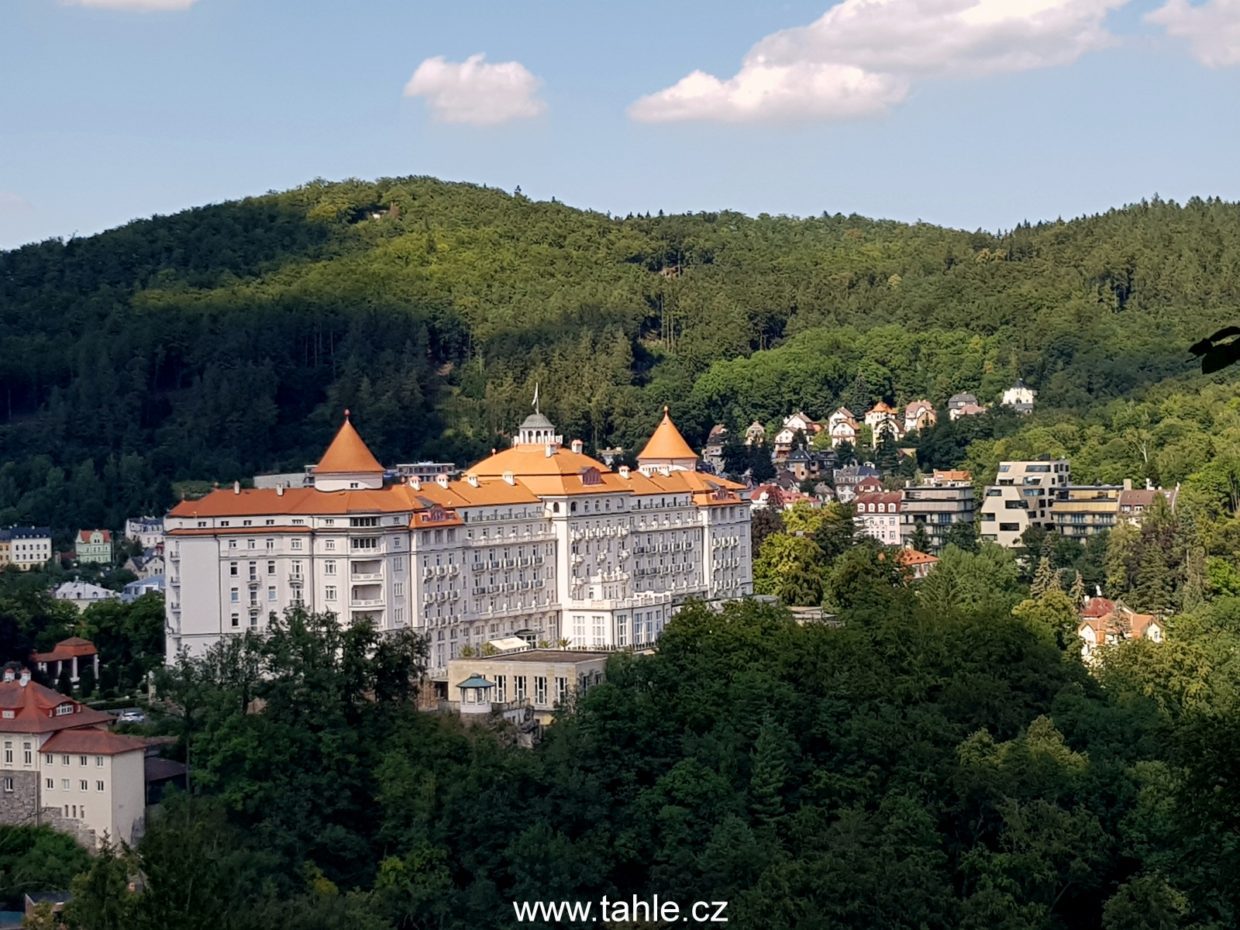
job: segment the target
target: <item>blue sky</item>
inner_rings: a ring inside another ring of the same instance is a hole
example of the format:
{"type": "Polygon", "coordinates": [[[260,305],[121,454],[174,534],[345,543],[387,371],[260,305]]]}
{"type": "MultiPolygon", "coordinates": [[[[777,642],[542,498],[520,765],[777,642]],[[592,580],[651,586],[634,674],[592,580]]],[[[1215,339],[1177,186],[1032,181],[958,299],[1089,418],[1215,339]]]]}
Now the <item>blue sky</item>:
{"type": "Polygon", "coordinates": [[[296,185],[310,179],[420,174],[479,182],[615,213],[721,209],[801,215],[840,211],[974,228],[1007,228],[1022,221],[1094,212],[1152,195],[1239,197],[1240,0],[796,0],[780,4],[718,0],[606,3],[559,0],[461,0],[455,4],[385,0],[3,0],[0,23],[0,248],[53,236],[85,235],[139,217],[296,185]]]}

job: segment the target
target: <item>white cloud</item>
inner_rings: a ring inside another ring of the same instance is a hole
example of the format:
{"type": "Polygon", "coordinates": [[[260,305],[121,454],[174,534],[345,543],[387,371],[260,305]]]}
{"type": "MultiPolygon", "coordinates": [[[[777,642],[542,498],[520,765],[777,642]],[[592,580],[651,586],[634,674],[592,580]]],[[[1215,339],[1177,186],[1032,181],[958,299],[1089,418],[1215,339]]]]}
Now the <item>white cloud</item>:
{"type": "Polygon", "coordinates": [[[1240,65],[1240,0],[1211,0],[1199,5],[1193,5],[1183,0],[1169,0],[1163,6],[1146,15],[1146,21],[1162,26],[1170,36],[1186,40],[1193,56],[1204,65],[1214,68],[1240,65]]]}
{"type": "Polygon", "coordinates": [[[146,12],[177,11],[189,9],[198,0],[61,0],[66,3],[79,6],[104,9],[146,12]]]}
{"type": "Polygon", "coordinates": [[[691,120],[741,121],[851,118],[882,112],[903,100],[918,80],[945,76],[974,76],[1061,66],[1114,41],[1103,22],[1109,10],[1125,5],[1129,0],[842,0],[811,25],[779,31],[762,39],[748,52],[735,76],[723,80],[697,70],[672,86],[636,101],[628,111],[634,119],[652,122],[691,120]]]}
{"type": "Polygon", "coordinates": [[[425,97],[435,118],[441,121],[477,125],[493,125],[513,120],[534,117],[544,112],[547,106],[536,94],[542,82],[517,61],[486,63],[484,54],[474,54],[461,63],[447,61],[442,55],[426,59],[418,67],[404,88],[405,97],[425,97]]]}
{"type": "Polygon", "coordinates": [[[26,213],[33,210],[33,205],[23,197],[15,193],[7,191],[0,190],[0,215],[9,214],[26,213]]]}

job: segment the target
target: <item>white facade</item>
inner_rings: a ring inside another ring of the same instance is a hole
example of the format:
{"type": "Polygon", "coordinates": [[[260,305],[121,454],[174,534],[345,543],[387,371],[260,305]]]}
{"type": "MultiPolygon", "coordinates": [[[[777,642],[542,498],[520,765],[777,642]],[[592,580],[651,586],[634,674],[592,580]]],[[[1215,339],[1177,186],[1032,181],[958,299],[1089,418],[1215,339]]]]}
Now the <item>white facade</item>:
{"type": "Polygon", "coordinates": [[[163,544],[164,530],[164,523],[162,517],[143,516],[135,518],[127,518],[125,528],[125,538],[139,542],[143,550],[153,549],[163,544]]]}
{"type": "Polygon", "coordinates": [[[428,637],[431,669],[441,670],[467,646],[476,651],[487,641],[516,635],[531,643],[567,641],[574,646],[625,646],[653,642],[679,604],[690,598],[727,599],[751,594],[750,509],[730,481],[663,463],[681,460],[679,447],[655,440],[672,425],[667,419],[640,457],[642,470],[612,470],[582,454],[577,443],[566,449],[544,416],[529,417],[513,446],[477,464],[460,479],[388,481],[356,457],[370,454],[347,423],[317,468],[314,487],[217,491],[200,500],[182,502],[167,516],[167,657],[170,662],[182,649],[197,655],[225,636],[265,627],[270,616],[294,605],[373,621],[382,629],[414,628],[428,637]]]}
{"type": "Polygon", "coordinates": [[[22,570],[45,566],[52,558],[52,540],[50,531],[45,528],[25,527],[12,527],[7,529],[0,529],[0,569],[10,563],[22,570]]]}
{"type": "Polygon", "coordinates": [[[876,491],[857,494],[854,501],[855,512],[854,521],[859,531],[877,540],[885,545],[896,546],[901,545],[901,492],[876,491]]]}

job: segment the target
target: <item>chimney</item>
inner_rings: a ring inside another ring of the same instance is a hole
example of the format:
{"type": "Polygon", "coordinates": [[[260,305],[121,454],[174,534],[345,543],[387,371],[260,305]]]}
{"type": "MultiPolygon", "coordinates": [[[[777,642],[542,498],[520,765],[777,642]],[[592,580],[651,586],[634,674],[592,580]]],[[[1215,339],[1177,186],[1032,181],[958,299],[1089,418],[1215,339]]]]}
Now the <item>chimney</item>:
{"type": "Polygon", "coordinates": [[[583,441],[579,439],[574,439],[571,443],[571,451],[575,454],[582,454],[584,446],[583,441]]]}
{"type": "Polygon", "coordinates": [[[503,472],[503,480],[509,485],[515,485],[515,477],[514,473],[510,471],[503,472]]]}
{"type": "Polygon", "coordinates": [[[545,447],[545,457],[550,458],[554,456],[555,448],[554,444],[548,443],[545,447]]]}
{"type": "Polygon", "coordinates": [[[413,490],[417,491],[421,489],[421,481],[419,477],[415,476],[409,476],[408,483],[413,490]]]}
{"type": "Polygon", "coordinates": [[[1129,478],[1124,478],[1122,484],[1123,490],[1127,491],[1132,490],[1132,480],[1129,478]]]}
{"type": "Polygon", "coordinates": [[[25,668],[22,668],[19,680],[20,686],[24,688],[29,684],[31,677],[29,670],[25,668]]]}
{"type": "Polygon", "coordinates": [[[14,667],[5,667],[3,680],[6,682],[11,682],[15,680],[15,672],[14,667]]]}
{"type": "Polygon", "coordinates": [[[479,486],[479,480],[476,475],[471,473],[466,475],[466,481],[471,487],[476,488],[479,486]]]}
{"type": "Polygon", "coordinates": [[[234,481],[233,488],[233,492],[235,495],[239,495],[241,490],[239,481],[234,481]]]}
{"type": "Polygon", "coordinates": [[[630,470],[629,466],[625,465],[621,465],[619,468],[619,474],[622,479],[628,480],[630,475],[630,470]]]}
{"type": "Polygon", "coordinates": [[[442,472],[436,475],[436,483],[441,487],[446,489],[449,485],[448,475],[442,472]]]}
{"type": "Polygon", "coordinates": [[[284,486],[285,485],[281,484],[276,486],[276,490],[277,496],[283,497],[284,491],[284,486]]]}

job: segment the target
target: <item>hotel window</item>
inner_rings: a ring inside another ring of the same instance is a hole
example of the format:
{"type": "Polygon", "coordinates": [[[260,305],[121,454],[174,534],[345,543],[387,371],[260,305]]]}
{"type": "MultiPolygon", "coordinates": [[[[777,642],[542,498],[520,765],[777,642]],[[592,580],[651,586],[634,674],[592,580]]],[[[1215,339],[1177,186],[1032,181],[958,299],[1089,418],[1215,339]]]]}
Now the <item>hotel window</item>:
{"type": "Polygon", "coordinates": [[[13,764],[13,745],[11,741],[5,741],[4,746],[4,760],[6,764],[13,764]]]}
{"type": "Polygon", "coordinates": [[[274,550],[274,539],[268,538],[265,543],[265,548],[269,551],[274,550]]]}
{"type": "Polygon", "coordinates": [[[556,676],[556,702],[561,705],[566,701],[567,695],[567,678],[562,676],[556,676]]]}
{"type": "Polygon", "coordinates": [[[89,785],[88,781],[83,779],[79,783],[79,790],[84,792],[89,790],[89,785]]]}
{"type": "Polygon", "coordinates": [[[237,539],[230,539],[228,542],[229,549],[237,549],[237,539]]]}
{"type": "Polygon", "coordinates": [[[33,764],[33,758],[32,743],[27,742],[23,743],[24,759],[24,764],[28,766],[33,764]]]}
{"type": "Polygon", "coordinates": [[[291,548],[294,550],[302,550],[302,539],[296,538],[291,541],[291,548]]]}
{"type": "Polygon", "coordinates": [[[239,572],[239,567],[237,562],[231,562],[229,566],[229,572],[230,576],[238,576],[239,572]]]}
{"type": "Polygon", "coordinates": [[[95,755],[95,763],[97,767],[102,767],[104,764],[104,757],[101,755],[95,755]]]}
{"type": "Polygon", "coordinates": [[[239,603],[239,589],[235,587],[230,589],[230,603],[239,603]]]}
{"type": "Polygon", "coordinates": [[[14,781],[13,777],[5,777],[3,781],[3,789],[5,793],[10,793],[14,792],[14,781]]]}
{"type": "Polygon", "coordinates": [[[336,560],[325,560],[324,565],[324,575],[336,575],[336,560]]]}
{"type": "Polygon", "coordinates": [[[403,590],[404,586],[402,582],[396,582],[393,586],[393,592],[395,596],[403,596],[404,592],[403,590]]]}
{"type": "Polygon", "coordinates": [[[103,781],[96,781],[96,791],[103,791],[105,790],[103,781]]]}
{"type": "Polygon", "coordinates": [[[49,753],[44,753],[44,765],[54,765],[54,755],[49,753]]]}
{"type": "Polygon", "coordinates": [[[79,757],[79,764],[83,766],[87,766],[87,756],[83,755],[79,757]]]}
{"type": "Polygon", "coordinates": [[[333,539],[329,539],[325,541],[325,546],[326,550],[330,551],[334,551],[336,547],[336,541],[333,539]]]}
{"type": "Polygon", "coordinates": [[[337,600],[337,587],[328,585],[325,589],[325,599],[331,601],[337,600]]]}
{"type": "Polygon", "coordinates": [[[547,703],[547,678],[544,676],[535,676],[535,696],[534,700],[535,704],[542,705],[547,703]]]}
{"type": "Polygon", "coordinates": [[[515,699],[520,702],[525,700],[527,695],[527,676],[515,676],[515,699]]]}
{"type": "Polygon", "coordinates": [[[277,597],[277,590],[275,586],[268,586],[267,590],[269,602],[276,602],[278,598],[277,597]]]}
{"type": "Polygon", "coordinates": [[[496,693],[496,700],[501,703],[507,702],[507,683],[505,675],[495,675],[496,693]]]}
{"type": "Polygon", "coordinates": [[[62,779],[62,790],[70,790],[70,779],[64,778],[66,779],[62,779]]]}
{"type": "Polygon", "coordinates": [[[267,574],[272,575],[276,574],[276,562],[273,560],[267,562],[267,574]]]}
{"type": "Polygon", "coordinates": [[[54,790],[54,779],[48,777],[45,781],[45,786],[47,790],[54,790]]]}
{"type": "Polygon", "coordinates": [[[67,755],[62,755],[62,764],[66,766],[70,765],[70,757],[67,755]]]}
{"type": "Polygon", "coordinates": [[[239,628],[239,614],[235,612],[231,614],[231,628],[239,628]]]}

